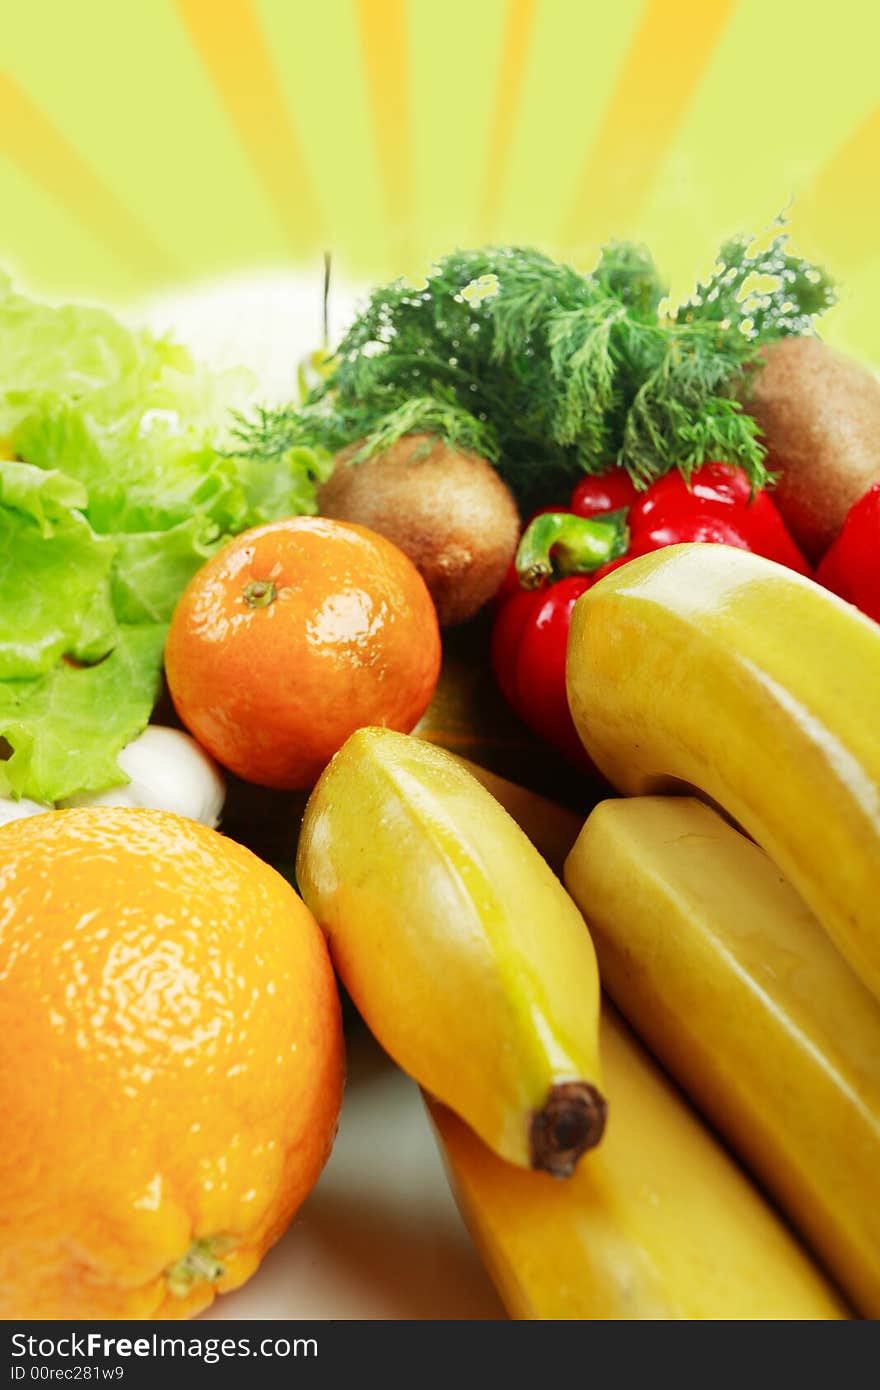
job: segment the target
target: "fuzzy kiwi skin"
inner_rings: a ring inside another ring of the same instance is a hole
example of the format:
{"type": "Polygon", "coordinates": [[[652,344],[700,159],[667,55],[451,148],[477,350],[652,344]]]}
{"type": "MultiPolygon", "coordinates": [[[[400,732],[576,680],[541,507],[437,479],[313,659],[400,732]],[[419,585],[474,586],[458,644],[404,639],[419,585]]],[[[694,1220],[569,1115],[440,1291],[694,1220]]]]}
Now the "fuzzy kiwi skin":
{"type": "Polygon", "coordinates": [[[765,363],[749,385],[742,405],[759,422],[768,450],[767,467],[780,475],[772,495],[789,529],[809,559],[816,563],[839,532],[850,508],[880,476],[880,382],[868,369],[814,338],[783,338],[765,350],[765,363]]]}
{"type": "Polygon", "coordinates": [[[319,513],[334,519],[361,523],[384,535],[408,555],[422,575],[434,601],[442,627],[469,620],[496,593],[515,554],[520,532],[519,516],[511,492],[486,459],[451,448],[444,440],[425,434],[406,435],[386,451],[358,463],[349,462],[359,447],[357,443],[338,453],[332,477],[318,490],[319,513]]]}

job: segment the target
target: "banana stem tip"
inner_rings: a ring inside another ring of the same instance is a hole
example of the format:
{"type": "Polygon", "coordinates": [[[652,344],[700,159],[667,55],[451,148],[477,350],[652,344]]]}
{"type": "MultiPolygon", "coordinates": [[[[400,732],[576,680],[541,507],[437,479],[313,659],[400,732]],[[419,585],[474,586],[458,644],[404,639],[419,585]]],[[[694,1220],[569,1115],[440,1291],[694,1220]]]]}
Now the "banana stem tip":
{"type": "Polygon", "coordinates": [[[530,1146],[531,1166],[560,1178],[570,1177],[581,1155],[600,1141],[605,1127],[607,1105],[599,1091],[589,1083],[578,1081],[555,1084],[550,1090],[542,1109],[533,1113],[530,1129],[530,1146]]]}

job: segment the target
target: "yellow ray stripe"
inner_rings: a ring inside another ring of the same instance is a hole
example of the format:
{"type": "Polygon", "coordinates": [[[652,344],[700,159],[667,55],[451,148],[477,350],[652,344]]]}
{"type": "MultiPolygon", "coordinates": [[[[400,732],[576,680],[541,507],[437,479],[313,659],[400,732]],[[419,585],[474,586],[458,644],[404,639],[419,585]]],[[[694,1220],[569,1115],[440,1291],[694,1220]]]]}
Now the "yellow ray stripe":
{"type": "Polygon", "coordinates": [[[391,241],[398,271],[409,261],[413,197],[412,176],[411,115],[409,89],[406,0],[357,0],[357,13],[367,90],[371,110],[384,195],[391,231],[391,241]]]}
{"type": "Polygon", "coordinates": [[[736,0],[647,0],[584,165],[571,209],[563,226],[562,239],[565,246],[578,247],[613,228],[618,236],[628,233],[668,147],[674,137],[736,0]]]}
{"type": "Polygon", "coordinates": [[[510,144],[517,115],[536,7],[536,0],[508,0],[504,42],[500,59],[496,103],[490,139],[480,218],[482,240],[492,240],[504,179],[507,169],[510,144]]]}
{"type": "Polygon", "coordinates": [[[104,182],[92,166],[54,125],[50,119],[9,74],[0,72],[0,156],[5,155],[21,172],[54,200],[116,259],[154,277],[166,278],[176,273],[177,267],[172,258],[152,237],[139,220],[104,182]]]}
{"type": "Polygon", "coordinates": [[[796,204],[793,218],[799,232],[803,231],[830,255],[833,251],[834,264],[842,271],[857,269],[877,256],[880,219],[880,106],[878,104],[815,174],[801,202],[796,204]]]}
{"type": "Polygon", "coordinates": [[[312,250],[321,238],[322,226],[317,197],[286,105],[278,74],[250,0],[176,0],[176,7],[193,44],[225,108],[230,121],[263,186],[291,250],[298,252],[312,250]]]}

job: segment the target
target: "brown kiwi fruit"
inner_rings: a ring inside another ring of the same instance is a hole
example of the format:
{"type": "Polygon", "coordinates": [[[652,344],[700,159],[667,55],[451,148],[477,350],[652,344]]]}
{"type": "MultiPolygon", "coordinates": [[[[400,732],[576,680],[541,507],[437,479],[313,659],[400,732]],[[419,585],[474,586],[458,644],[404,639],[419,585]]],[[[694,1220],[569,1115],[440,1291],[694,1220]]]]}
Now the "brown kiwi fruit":
{"type": "Polygon", "coordinates": [[[497,591],[514,556],[520,532],[520,520],[512,494],[491,465],[481,457],[452,448],[438,437],[422,433],[404,436],[386,451],[357,463],[351,462],[360,445],[354,444],[339,453],[330,479],[318,491],[318,507],[323,516],[360,523],[384,535],[404,551],[420,571],[435,603],[441,625],[450,626],[472,617],[497,591]]]}
{"type": "Polygon", "coordinates": [[[837,535],[850,508],[880,476],[880,382],[869,370],[816,338],[784,338],[765,349],[765,364],[751,380],[742,401],[745,409],[759,422],[768,450],[767,467],[780,475],[772,495],[790,531],[810,560],[817,561],[837,535]]]}

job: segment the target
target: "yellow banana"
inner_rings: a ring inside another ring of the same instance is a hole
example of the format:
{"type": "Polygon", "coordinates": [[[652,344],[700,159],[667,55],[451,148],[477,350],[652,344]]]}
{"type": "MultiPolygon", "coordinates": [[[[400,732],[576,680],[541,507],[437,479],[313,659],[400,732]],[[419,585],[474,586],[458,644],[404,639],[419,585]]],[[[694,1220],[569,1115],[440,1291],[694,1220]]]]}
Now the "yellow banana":
{"type": "Polygon", "coordinates": [[[723,545],[675,546],[631,560],[580,598],[573,611],[567,670],[569,702],[581,740],[599,767],[618,789],[631,795],[693,786],[726,810],[770,855],[875,995],[880,989],[880,627],[809,580],[753,554],[723,545]]]}
{"type": "Polygon", "coordinates": [[[823,1320],[847,1317],[846,1310],[775,1213],[636,1042],[611,1008],[603,1007],[601,1042],[606,1074],[614,1102],[604,1143],[584,1158],[566,1184],[502,1163],[456,1116],[434,1101],[428,1103],[462,1213],[510,1315],[522,1319],[778,1319],[823,1320]]]}
{"type": "Polygon", "coordinates": [[[880,1007],[764,852],[706,806],[690,798],[647,797],[603,802],[590,816],[566,864],[565,883],[587,917],[599,957],[603,985],[657,1057],[729,1141],[821,1257],[861,1313],[880,1317],[880,1007]]]}
{"type": "Polygon", "coordinates": [[[362,729],[350,738],[323,774],[308,803],[298,844],[297,877],[304,899],[324,927],[338,973],[374,1035],[401,1067],[467,1119],[489,1146],[514,1163],[567,1175],[584,1150],[599,1140],[606,1110],[598,1086],[598,978],[592,942],[574,903],[520,829],[488,792],[449,754],[420,740],[383,729],[362,729]]]}

